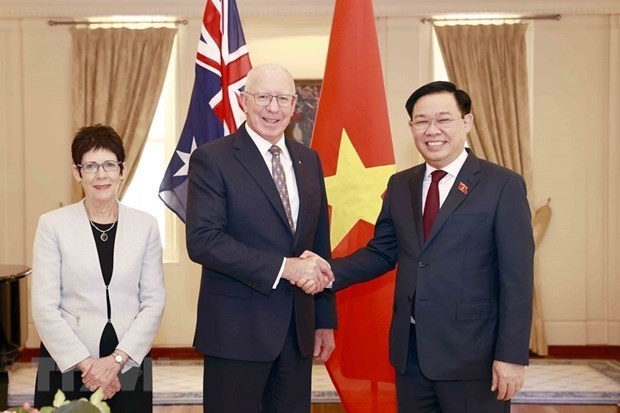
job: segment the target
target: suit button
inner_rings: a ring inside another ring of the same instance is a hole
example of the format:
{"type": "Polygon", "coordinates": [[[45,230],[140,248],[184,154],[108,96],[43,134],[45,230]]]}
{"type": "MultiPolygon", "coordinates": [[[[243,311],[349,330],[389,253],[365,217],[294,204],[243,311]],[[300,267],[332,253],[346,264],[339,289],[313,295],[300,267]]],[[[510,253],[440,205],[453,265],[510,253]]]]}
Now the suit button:
{"type": "Polygon", "coordinates": [[[422,268],[426,267],[428,264],[422,261],[421,260],[418,264],[419,267],[422,268]]]}
{"type": "Polygon", "coordinates": [[[408,301],[411,302],[412,302],[413,298],[412,296],[408,296],[408,301]]]}

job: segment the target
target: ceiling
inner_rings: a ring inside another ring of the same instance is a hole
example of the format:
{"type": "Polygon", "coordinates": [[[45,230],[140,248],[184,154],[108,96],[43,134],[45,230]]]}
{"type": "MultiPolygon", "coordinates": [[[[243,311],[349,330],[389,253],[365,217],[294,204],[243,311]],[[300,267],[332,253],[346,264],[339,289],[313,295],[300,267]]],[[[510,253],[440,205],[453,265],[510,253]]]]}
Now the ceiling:
{"type": "MultiPolygon", "coordinates": [[[[453,13],[474,13],[489,12],[518,13],[609,14],[620,13],[620,0],[438,0],[373,0],[376,17],[393,16],[406,16],[439,15],[453,13]]],[[[124,14],[129,15],[171,15],[186,18],[200,17],[204,9],[205,0],[0,0],[0,18],[21,17],[86,17],[124,14]]],[[[274,16],[293,15],[328,16],[332,14],[335,0],[236,0],[241,16],[274,16]]],[[[352,4],[359,0],[347,0],[352,4]]]]}

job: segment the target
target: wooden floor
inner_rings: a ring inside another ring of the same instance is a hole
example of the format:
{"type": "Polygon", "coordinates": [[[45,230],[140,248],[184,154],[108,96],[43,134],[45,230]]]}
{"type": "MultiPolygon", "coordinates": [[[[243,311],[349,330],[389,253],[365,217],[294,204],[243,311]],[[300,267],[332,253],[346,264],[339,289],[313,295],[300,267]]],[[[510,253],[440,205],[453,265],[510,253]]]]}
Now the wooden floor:
{"type": "MultiPolygon", "coordinates": [[[[620,413],[620,408],[610,405],[542,405],[521,404],[512,406],[511,413],[620,413]]],[[[202,406],[179,406],[158,406],[154,407],[154,413],[202,413],[202,406]]],[[[346,413],[340,404],[313,404],[311,413],[346,413]]]]}

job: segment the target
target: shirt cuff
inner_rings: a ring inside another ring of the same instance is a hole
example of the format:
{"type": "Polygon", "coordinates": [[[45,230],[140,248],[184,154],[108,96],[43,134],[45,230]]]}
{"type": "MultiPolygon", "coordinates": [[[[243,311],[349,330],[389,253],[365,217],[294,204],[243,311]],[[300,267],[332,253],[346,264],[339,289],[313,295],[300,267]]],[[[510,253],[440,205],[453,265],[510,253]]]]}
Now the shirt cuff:
{"type": "Polygon", "coordinates": [[[284,257],[279,271],[276,279],[272,287],[272,289],[276,289],[278,285],[283,274],[286,261],[286,257],[284,257]]]}

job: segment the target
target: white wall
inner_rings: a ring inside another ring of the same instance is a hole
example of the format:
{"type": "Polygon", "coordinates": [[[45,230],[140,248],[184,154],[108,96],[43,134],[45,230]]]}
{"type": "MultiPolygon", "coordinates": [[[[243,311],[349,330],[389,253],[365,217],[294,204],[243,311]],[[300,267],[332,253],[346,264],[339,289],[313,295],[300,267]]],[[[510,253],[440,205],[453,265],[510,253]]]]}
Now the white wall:
{"type": "Polygon", "coordinates": [[[0,253],[0,262],[4,263],[17,262],[28,262],[25,250],[26,243],[25,216],[23,209],[25,203],[24,178],[25,165],[24,158],[22,96],[21,86],[23,77],[20,45],[19,22],[15,21],[0,21],[0,77],[0,253]]]}
{"type": "MultiPolygon", "coordinates": [[[[541,205],[550,197],[554,215],[543,245],[539,248],[541,296],[548,341],[551,345],[620,344],[620,257],[619,180],[620,172],[620,6],[616,1],[592,1],[585,5],[571,1],[535,2],[436,2],[431,6],[443,11],[500,9],[541,11],[541,3],[564,15],[561,21],[531,21],[533,137],[534,163],[534,204],[541,205]]],[[[125,1],[85,0],[73,8],[64,1],[37,1],[38,8],[0,4],[0,66],[0,263],[31,263],[31,247],[39,214],[70,201],[71,81],[71,39],[68,26],[48,27],[48,16],[76,17],[130,12],[175,13],[191,10],[188,26],[179,26],[178,123],[182,126],[193,81],[193,61],[204,1],[194,0],[125,1]]],[[[414,88],[432,79],[431,26],[420,22],[420,15],[429,15],[422,2],[376,0],[377,22],[397,168],[403,169],[420,161],[406,125],[404,102],[414,88]]],[[[319,13],[297,0],[264,2],[237,0],[253,65],[276,60],[288,67],[297,79],[322,78],[331,21],[331,1],[319,0],[319,13]]],[[[179,260],[164,264],[168,299],[162,327],[154,343],[159,346],[191,346],[200,269],[186,258],[182,224],[177,227],[179,260]]],[[[38,338],[31,324],[28,347],[38,347],[38,338]]]]}

